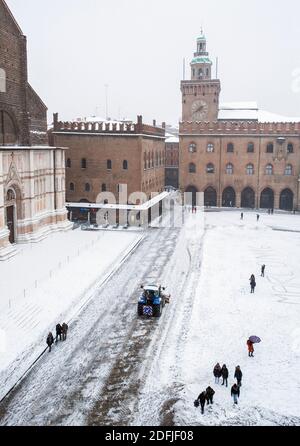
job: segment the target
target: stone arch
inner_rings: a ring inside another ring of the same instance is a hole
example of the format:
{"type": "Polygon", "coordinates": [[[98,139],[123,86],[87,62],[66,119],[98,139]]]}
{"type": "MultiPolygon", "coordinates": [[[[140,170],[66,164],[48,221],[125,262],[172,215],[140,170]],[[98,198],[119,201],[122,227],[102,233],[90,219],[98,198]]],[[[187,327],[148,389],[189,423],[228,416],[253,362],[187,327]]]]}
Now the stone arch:
{"type": "Polygon", "coordinates": [[[197,193],[199,192],[198,189],[194,186],[191,185],[187,187],[185,192],[191,194],[192,194],[190,198],[189,194],[186,198],[187,203],[185,204],[195,206],[197,205],[197,193]]]}
{"type": "Polygon", "coordinates": [[[17,241],[18,231],[18,224],[17,226],[18,221],[24,219],[23,211],[22,194],[20,187],[15,183],[11,182],[5,189],[5,212],[6,224],[8,228],[9,232],[9,240],[11,244],[15,243],[17,241]]]}
{"type": "Polygon", "coordinates": [[[273,209],[274,207],[274,191],[270,188],[266,188],[261,192],[260,203],[260,208],[265,209],[273,209]]]}
{"type": "Polygon", "coordinates": [[[255,194],[254,190],[250,187],[246,187],[242,192],[241,197],[241,207],[244,208],[249,208],[254,209],[255,207],[255,194]]]}
{"type": "Polygon", "coordinates": [[[236,205],[236,194],[235,190],[231,187],[226,187],[228,188],[224,189],[222,197],[222,206],[225,207],[235,207],[236,205]]]}
{"type": "Polygon", "coordinates": [[[210,186],[206,188],[204,192],[204,205],[206,206],[213,207],[217,207],[217,193],[215,189],[211,186],[210,186]]]}
{"type": "Polygon", "coordinates": [[[281,210],[292,211],[294,207],[294,194],[291,190],[287,188],[282,191],[280,195],[280,208],[281,210]]]}

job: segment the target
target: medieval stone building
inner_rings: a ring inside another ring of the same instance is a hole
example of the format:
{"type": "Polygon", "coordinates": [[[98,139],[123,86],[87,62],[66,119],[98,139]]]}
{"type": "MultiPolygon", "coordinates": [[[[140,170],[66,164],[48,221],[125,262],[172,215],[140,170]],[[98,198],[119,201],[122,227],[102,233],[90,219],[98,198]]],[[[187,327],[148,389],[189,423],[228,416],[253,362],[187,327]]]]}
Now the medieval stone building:
{"type": "Polygon", "coordinates": [[[260,110],[255,103],[219,104],[221,88],[220,80],[212,78],[212,63],[207,52],[205,36],[202,32],[197,41],[197,50],[191,63],[191,80],[181,82],[182,100],[182,121],[180,125],[180,186],[183,191],[192,192],[195,200],[196,192],[204,192],[205,205],[221,207],[272,208],[287,210],[300,209],[299,181],[300,169],[300,118],[289,119],[260,110]]]}
{"type": "Polygon", "coordinates": [[[165,182],[165,125],[159,128],[154,120],[153,125],[147,125],[143,123],[142,116],[138,117],[137,123],[129,122],[105,122],[96,118],[84,121],[60,122],[55,114],[54,127],[50,134],[51,142],[55,145],[69,147],[66,159],[66,192],[67,202],[86,202],[95,203],[100,192],[107,193],[108,201],[111,193],[117,204],[121,185],[127,185],[128,204],[136,202],[129,197],[136,192],[143,192],[146,200],[150,199],[152,193],[164,191],[165,182]]]}
{"type": "Polygon", "coordinates": [[[15,252],[15,243],[39,240],[51,231],[70,228],[65,207],[65,149],[48,146],[46,106],[28,83],[27,74],[27,60],[26,39],[4,0],[0,0],[0,259],[5,259],[15,252]]]}

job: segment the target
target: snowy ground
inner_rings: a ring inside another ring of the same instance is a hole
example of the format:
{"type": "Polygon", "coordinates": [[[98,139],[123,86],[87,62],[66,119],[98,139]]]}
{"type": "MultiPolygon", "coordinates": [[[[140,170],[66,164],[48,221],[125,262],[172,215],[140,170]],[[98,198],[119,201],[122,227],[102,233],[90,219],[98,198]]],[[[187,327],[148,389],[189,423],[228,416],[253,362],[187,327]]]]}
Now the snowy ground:
{"type": "Polygon", "coordinates": [[[0,357],[0,375],[2,384],[0,395],[0,400],[4,393],[25,368],[33,358],[37,357],[46,346],[45,339],[50,329],[55,335],[55,326],[58,322],[69,321],[89,297],[94,288],[104,279],[121,260],[127,252],[142,237],[142,233],[134,232],[108,231],[90,232],[78,229],[64,233],[53,234],[39,244],[19,245],[19,254],[8,261],[0,263],[0,326],[1,334],[0,357]]]}
{"type": "Polygon", "coordinates": [[[45,355],[35,368],[0,407],[0,425],[263,425],[300,425],[300,406],[299,399],[300,379],[297,373],[300,367],[300,277],[299,273],[300,251],[300,217],[286,214],[269,216],[262,212],[260,221],[256,223],[256,213],[246,212],[242,223],[237,211],[205,213],[205,227],[202,212],[195,215],[188,213],[185,227],[175,229],[151,229],[142,243],[104,287],[97,289],[86,308],[78,315],[72,325],[68,342],[56,346],[51,354],[45,355]],[[136,315],[136,304],[140,284],[151,281],[166,284],[172,295],[171,302],[159,320],[139,319],[136,315]],[[194,400],[209,384],[216,390],[215,403],[203,416],[193,405],[194,400]],[[230,395],[234,371],[236,365],[241,366],[244,375],[239,406],[234,408],[230,395]],[[229,389],[214,384],[212,370],[216,362],[226,363],[230,371],[229,389]],[[263,342],[255,347],[255,358],[248,358],[246,340],[251,335],[261,336],[263,342]],[[252,273],[257,275],[256,295],[250,295],[249,278],[252,273]],[[266,278],[260,278],[260,265],[266,263],[266,278]]]}

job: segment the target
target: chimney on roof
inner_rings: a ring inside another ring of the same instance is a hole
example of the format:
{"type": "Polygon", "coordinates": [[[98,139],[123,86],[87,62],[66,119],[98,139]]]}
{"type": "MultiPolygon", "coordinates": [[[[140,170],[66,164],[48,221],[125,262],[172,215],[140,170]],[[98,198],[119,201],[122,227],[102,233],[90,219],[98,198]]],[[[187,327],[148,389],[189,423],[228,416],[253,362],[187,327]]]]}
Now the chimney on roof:
{"type": "Polygon", "coordinates": [[[166,129],[166,123],[164,121],[162,124],[162,128],[165,129],[166,129]]]}
{"type": "Polygon", "coordinates": [[[156,127],[156,120],[153,120],[153,127],[156,127]]]}
{"type": "Polygon", "coordinates": [[[138,115],[137,118],[137,123],[141,125],[142,125],[143,121],[143,119],[142,115],[138,115]]]}

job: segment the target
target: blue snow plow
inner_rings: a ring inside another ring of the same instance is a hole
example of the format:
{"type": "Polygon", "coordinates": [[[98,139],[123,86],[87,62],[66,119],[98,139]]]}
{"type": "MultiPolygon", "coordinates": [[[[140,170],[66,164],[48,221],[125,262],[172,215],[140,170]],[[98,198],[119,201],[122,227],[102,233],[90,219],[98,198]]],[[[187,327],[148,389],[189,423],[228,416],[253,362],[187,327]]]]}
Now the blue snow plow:
{"type": "Polygon", "coordinates": [[[163,307],[164,309],[166,303],[169,303],[170,299],[170,296],[168,296],[164,293],[165,289],[160,286],[152,285],[142,286],[142,293],[139,299],[138,304],[138,316],[144,316],[149,318],[154,317],[160,317],[162,313],[163,307]]]}

